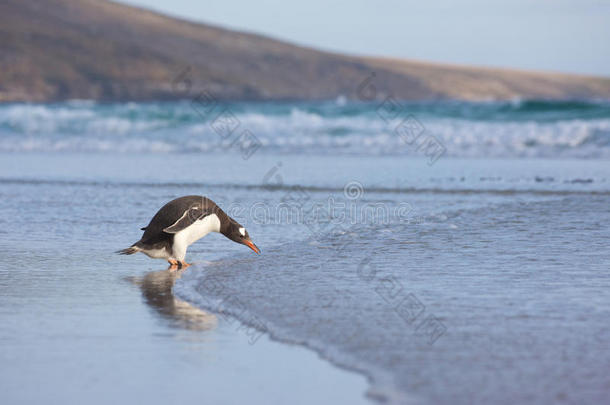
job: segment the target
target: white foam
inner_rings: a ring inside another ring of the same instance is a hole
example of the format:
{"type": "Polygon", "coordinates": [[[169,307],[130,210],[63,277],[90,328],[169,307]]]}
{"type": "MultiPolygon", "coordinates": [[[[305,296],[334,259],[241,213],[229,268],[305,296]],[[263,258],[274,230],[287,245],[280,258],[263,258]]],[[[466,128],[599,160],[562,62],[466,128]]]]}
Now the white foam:
{"type": "MultiPolygon", "coordinates": [[[[230,137],[217,132],[209,119],[205,120],[186,104],[153,105],[132,103],[109,106],[79,102],[54,105],[13,104],[0,107],[0,152],[25,151],[53,152],[58,151],[137,152],[147,153],[204,152],[233,148],[236,136],[246,129],[257,137],[266,150],[309,153],[337,153],[422,155],[415,143],[409,145],[394,132],[394,128],[378,116],[374,109],[347,115],[332,113],[322,114],[295,107],[278,111],[259,106],[250,107],[241,112],[234,113],[240,124],[230,137]]],[[[422,137],[433,136],[445,146],[447,156],[470,157],[545,157],[610,158],[610,118],[547,120],[515,120],[511,121],[477,120],[427,115],[419,118],[425,129],[422,137]]]]}

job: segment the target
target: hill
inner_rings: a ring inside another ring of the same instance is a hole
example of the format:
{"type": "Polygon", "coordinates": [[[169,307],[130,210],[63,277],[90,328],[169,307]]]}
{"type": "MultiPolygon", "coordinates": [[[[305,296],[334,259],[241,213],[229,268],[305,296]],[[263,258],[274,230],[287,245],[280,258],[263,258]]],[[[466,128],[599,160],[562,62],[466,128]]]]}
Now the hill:
{"type": "Polygon", "coordinates": [[[265,37],[182,20],[146,10],[101,0],[3,0],[0,4],[0,101],[56,101],[70,99],[92,99],[104,101],[133,100],[165,100],[185,97],[185,88],[194,93],[206,88],[222,99],[268,100],[297,99],[331,99],[340,96],[351,98],[383,97],[390,94],[402,99],[469,99],[549,98],[553,99],[610,98],[610,79],[562,74],[451,66],[401,60],[356,57],[320,51],[265,37]],[[181,72],[188,72],[188,85],[175,86],[181,72]]]}

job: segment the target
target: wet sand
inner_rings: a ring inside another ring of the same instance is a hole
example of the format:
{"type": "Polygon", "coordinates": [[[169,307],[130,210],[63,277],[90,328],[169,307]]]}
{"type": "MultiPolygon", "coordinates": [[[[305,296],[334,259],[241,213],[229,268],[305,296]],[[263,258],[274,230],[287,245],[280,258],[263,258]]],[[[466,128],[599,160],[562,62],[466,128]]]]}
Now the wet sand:
{"type": "Polygon", "coordinates": [[[203,403],[226,404],[242,403],[297,404],[326,403],[370,403],[362,396],[367,386],[364,377],[334,367],[306,349],[270,341],[265,335],[255,341],[234,321],[205,312],[175,297],[172,292],[173,283],[180,273],[163,270],[144,272],[139,276],[124,276],[129,269],[110,269],[106,267],[69,265],[52,269],[44,255],[30,254],[31,261],[15,267],[4,263],[0,272],[1,285],[0,312],[4,326],[0,335],[2,342],[0,376],[4,404],[86,403],[97,404],[138,402],[151,403],[203,403]],[[96,277],[97,271],[114,276],[96,277]],[[35,266],[46,262],[46,268],[35,266]]]}

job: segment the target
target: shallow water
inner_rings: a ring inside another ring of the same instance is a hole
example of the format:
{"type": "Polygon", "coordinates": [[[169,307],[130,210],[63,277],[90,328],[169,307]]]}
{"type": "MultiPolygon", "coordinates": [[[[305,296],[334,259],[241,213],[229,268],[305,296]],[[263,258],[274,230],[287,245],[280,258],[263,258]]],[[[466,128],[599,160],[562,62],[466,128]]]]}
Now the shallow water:
{"type": "MultiPolygon", "coordinates": [[[[122,397],[160,383],[174,369],[172,383],[147,392],[150,403],[179,394],[185,400],[202,400],[201,378],[211,387],[226,387],[238,375],[256,379],[247,398],[258,398],[254,388],[276,378],[284,399],[334,403],[355,403],[362,390],[350,398],[328,396],[361,387],[342,373],[316,380],[321,397],[304,396],[294,383],[312,374],[325,377],[308,355],[282,351],[268,337],[313,349],[330,362],[369,377],[369,397],[397,403],[601,403],[610,396],[609,314],[610,166],[607,161],[606,104],[552,104],[525,102],[512,104],[413,106],[427,129],[446,124],[447,135],[466,134],[446,141],[447,152],[436,161],[389,138],[382,148],[369,136],[382,137],[374,108],[348,105],[233,105],[237,116],[268,143],[244,160],[240,149],[222,147],[208,134],[209,149],[191,149],[203,136],[188,132],[199,124],[185,106],[175,105],[170,115],[158,105],[98,106],[87,104],[48,106],[14,105],[0,108],[5,135],[0,143],[0,239],[3,245],[0,310],[3,322],[3,380],[11,398],[29,399],[103,396],[119,386],[122,397]],[[196,264],[173,280],[162,264],[142,255],[126,257],[111,253],[136,241],[153,213],[168,200],[187,193],[208,195],[246,227],[263,254],[259,256],[215,234],[190,247],[187,258],[196,264]],[[283,140],[292,128],[314,133],[314,127],[334,141],[283,140]],[[164,123],[148,137],[138,125],[154,123],[156,118],[164,123]],[[22,389],[26,381],[44,382],[40,391],[22,389]],[[124,114],[125,126],[103,127],[124,114]],[[538,141],[523,144],[528,129],[538,141]],[[243,360],[254,356],[263,371],[243,360]],[[339,119],[345,133],[330,131],[339,119]],[[281,369],[282,358],[291,358],[293,363],[281,369]],[[273,354],[259,359],[253,353],[273,354]]],[[[213,391],[207,399],[227,400],[227,393],[213,391]]]]}

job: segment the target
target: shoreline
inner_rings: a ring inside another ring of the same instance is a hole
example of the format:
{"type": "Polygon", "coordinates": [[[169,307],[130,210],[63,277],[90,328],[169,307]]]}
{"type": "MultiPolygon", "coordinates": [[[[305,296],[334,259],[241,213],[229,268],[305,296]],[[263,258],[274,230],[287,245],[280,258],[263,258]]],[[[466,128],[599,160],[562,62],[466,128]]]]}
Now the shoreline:
{"type": "MultiPolygon", "coordinates": [[[[303,376],[293,375],[283,380],[281,384],[276,384],[277,392],[267,386],[264,390],[266,398],[257,397],[256,400],[274,404],[273,399],[282,395],[290,396],[289,402],[293,404],[330,403],[343,403],[369,405],[379,403],[387,398],[378,396],[371,391],[372,377],[362,370],[358,370],[335,362],[321,351],[311,346],[280,338],[269,332],[256,329],[257,333],[251,333],[254,327],[233,314],[215,312],[196,301],[188,292],[186,284],[179,281],[182,275],[187,275],[203,267],[199,264],[194,264],[188,268],[185,274],[180,274],[170,292],[176,300],[217,318],[216,324],[219,333],[229,338],[244,353],[249,353],[250,361],[263,357],[265,362],[256,361],[257,371],[264,375],[269,374],[275,379],[280,376],[286,376],[298,369],[303,376]],[[180,293],[175,292],[176,284],[180,293]],[[285,371],[281,370],[290,365],[285,371]]],[[[256,385],[256,382],[249,381],[249,385],[256,385]]]]}
{"type": "MultiPolygon", "coordinates": [[[[196,291],[189,284],[177,280],[173,290],[173,294],[193,306],[216,315],[220,320],[224,317],[238,322],[240,326],[234,329],[235,333],[244,335],[244,338],[253,334],[247,330],[255,330],[261,338],[270,343],[277,343],[283,346],[304,349],[332,368],[340,370],[345,373],[364,378],[367,387],[362,393],[363,404],[379,404],[384,403],[391,404],[404,402],[406,398],[404,393],[397,390],[391,383],[391,377],[386,373],[380,370],[368,370],[355,366],[356,360],[351,360],[343,353],[331,353],[332,349],[322,348],[322,344],[317,345],[291,337],[289,332],[276,328],[272,331],[255,321],[251,321],[256,317],[241,316],[225,308],[221,302],[206,301],[200,293],[196,291]],[[375,379],[374,374],[383,377],[375,379]]],[[[206,271],[200,264],[195,264],[189,267],[185,275],[187,278],[194,275],[195,271],[206,271]]],[[[257,344],[258,339],[253,346],[257,344]]]]}

